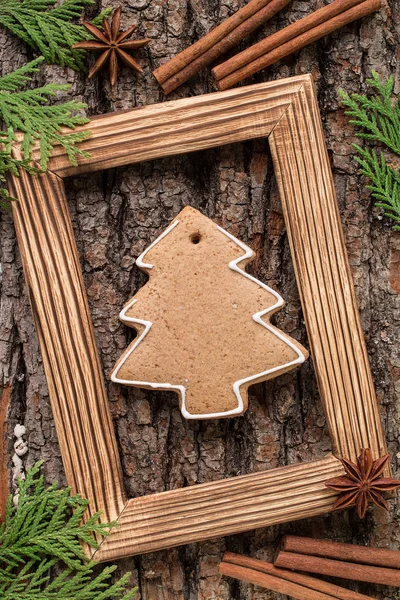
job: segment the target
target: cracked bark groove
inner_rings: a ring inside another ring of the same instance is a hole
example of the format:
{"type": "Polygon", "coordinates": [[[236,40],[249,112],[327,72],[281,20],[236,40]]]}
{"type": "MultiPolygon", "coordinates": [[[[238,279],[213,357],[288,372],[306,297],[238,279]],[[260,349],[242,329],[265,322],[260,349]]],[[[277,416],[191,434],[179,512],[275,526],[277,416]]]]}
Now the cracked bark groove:
{"type": "MultiPolygon", "coordinates": [[[[128,340],[129,333],[117,321],[117,314],[125,301],[145,280],[132,261],[189,201],[253,247],[258,253],[252,273],[284,292],[288,304],[277,320],[278,326],[306,342],[292,266],[267,144],[259,140],[210,150],[198,155],[185,155],[120,168],[100,174],[88,174],[66,182],[71,214],[104,373],[108,373],[128,340]]],[[[356,291],[390,452],[396,457],[400,420],[395,399],[400,389],[399,338],[400,240],[385,221],[373,220],[367,193],[352,160],[353,130],[339,108],[336,90],[341,86],[350,91],[362,91],[362,83],[373,68],[385,76],[396,71],[396,48],[400,34],[400,0],[391,0],[392,20],[386,23],[380,14],[352,25],[264,72],[248,83],[308,72],[314,73],[356,291]]],[[[324,455],[330,446],[311,366],[302,378],[293,373],[255,389],[251,409],[240,423],[183,423],[175,399],[164,392],[155,395],[107,386],[128,495],[133,497],[251,472],[263,471],[300,460],[313,460],[324,455]]],[[[276,595],[218,577],[218,565],[225,549],[270,560],[281,532],[332,537],[343,541],[400,547],[400,526],[395,516],[373,511],[361,528],[355,514],[328,516],[171,550],[120,561],[121,570],[134,569],[133,583],[139,584],[140,600],[245,600],[275,599],[276,595]]],[[[13,385],[13,400],[8,411],[7,436],[11,460],[12,431],[17,420],[25,423],[29,436],[29,463],[44,457],[46,479],[65,481],[32,317],[10,215],[0,214],[0,385],[13,385]]],[[[47,66],[43,80],[73,83],[73,95],[87,100],[91,114],[158,102],[163,98],[150,72],[245,3],[240,0],[178,0],[174,3],[125,0],[122,25],[139,24],[138,34],[152,38],[151,50],[141,55],[145,74],[134,81],[130,72],[123,72],[113,93],[102,79],[88,84],[84,77],[47,66]]],[[[269,23],[254,39],[267,35],[323,5],[323,0],[298,1],[269,23]]],[[[2,72],[7,73],[26,60],[25,46],[1,31],[2,72]]],[[[173,97],[187,97],[212,90],[208,74],[204,74],[181,88],[173,97]]],[[[394,597],[392,591],[355,583],[355,589],[380,599],[394,597]]],[[[118,7],[120,0],[111,0],[98,5],[118,7]]]]}
{"type": "Polygon", "coordinates": [[[0,523],[4,520],[7,498],[10,491],[9,478],[9,467],[10,463],[8,453],[9,450],[6,437],[6,419],[8,414],[12,392],[12,386],[4,386],[0,391],[0,523]]]}

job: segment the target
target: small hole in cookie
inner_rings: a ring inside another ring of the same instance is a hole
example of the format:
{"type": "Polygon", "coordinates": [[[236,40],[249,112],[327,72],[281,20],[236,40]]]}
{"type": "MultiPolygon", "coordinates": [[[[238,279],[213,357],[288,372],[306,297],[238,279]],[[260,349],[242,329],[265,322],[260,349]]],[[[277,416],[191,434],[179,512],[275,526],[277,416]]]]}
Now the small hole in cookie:
{"type": "Polygon", "coordinates": [[[200,243],[201,237],[202,236],[198,233],[196,233],[192,235],[191,238],[190,238],[193,244],[197,244],[200,243]]]}

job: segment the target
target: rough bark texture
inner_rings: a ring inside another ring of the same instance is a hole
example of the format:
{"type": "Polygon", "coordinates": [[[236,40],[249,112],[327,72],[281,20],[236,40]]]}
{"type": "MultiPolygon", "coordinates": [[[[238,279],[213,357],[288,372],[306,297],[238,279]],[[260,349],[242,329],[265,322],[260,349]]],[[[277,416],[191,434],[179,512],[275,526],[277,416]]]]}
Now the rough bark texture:
{"type": "MultiPolygon", "coordinates": [[[[67,180],[70,208],[105,375],[128,344],[130,333],[116,318],[121,307],[145,281],[145,275],[134,266],[134,259],[186,204],[194,205],[258,251],[250,271],[281,292],[288,304],[275,320],[280,328],[307,344],[279,199],[276,189],[267,142],[259,141],[212,150],[198,154],[141,164],[67,180]]],[[[398,46],[400,35],[400,0],[390,0],[391,18],[383,14],[355,23],[258,75],[252,82],[311,72],[316,82],[334,173],[349,255],[382,414],[395,470],[399,467],[400,414],[397,401],[400,390],[399,326],[400,322],[400,237],[372,206],[363,179],[359,177],[352,156],[354,133],[338,101],[338,87],[357,92],[365,90],[365,81],[373,68],[385,77],[394,72],[398,84],[398,46]]],[[[254,387],[246,417],[229,421],[187,422],[182,419],[174,394],[138,391],[107,384],[128,494],[143,495],[322,456],[331,447],[310,361],[299,373],[284,375],[275,381],[254,387]]],[[[362,524],[353,511],[262,530],[121,561],[120,571],[132,570],[141,600],[250,600],[284,598],[273,593],[219,577],[218,564],[225,549],[269,559],[281,533],[295,533],[400,548],[399,504],[393,500],[390,515],[373,509],[362,524]]],[[[26,424],[29,446],[28,465],[43,458],[45,478],[65,482],[46,386],[11,217],[3,212],[0,216],[0,384],[7,399],[12,391],[7,421],[8,462],[11,466],[13,428],[17,421],[26,424]]],[[[152,44],[139,55],[145,74],[137,77],[125,69],[112,92],[105,77],[87,78],[60,67],[46,66],[37,81],[71,82],[73,97],[88,102],[88,115],[163,101],[163,96],[150,71],[197,39],[246,2],[236,0],[102,0],[96,9],[123,4],[123,26],[137,23],[140,36],[152,38],[152,44]]],[[[294,1],[285,12],[278,15],[251,40],[257,40],[325,4],[323,0],[294,1]]],[[[22,65],[31,55],[25,46],[8,33],[0,32],[2,74],[22,65]]],[[[180,98],[213,91],[207,71],[171,96],[180,98]]],[[[353,587],[378,599],[400,598],[395,591],[354,582],[353,587]]]]}

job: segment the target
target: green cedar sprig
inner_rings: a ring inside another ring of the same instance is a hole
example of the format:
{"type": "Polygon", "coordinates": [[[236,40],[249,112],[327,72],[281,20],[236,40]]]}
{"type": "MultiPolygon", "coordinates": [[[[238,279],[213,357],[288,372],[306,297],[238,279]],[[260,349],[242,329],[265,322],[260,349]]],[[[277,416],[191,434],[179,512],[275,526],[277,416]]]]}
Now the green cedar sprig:
{"type": "Polygon", "coordinates": [[[19,87],[31,80],[30,74],[38,72],[38,66],[44,58],[40,57],[22,67],[16,71],[0,78],[0,116],[6,127],[6,131],[0,132],[0,143],[4,144],[5,150],[11,152],[11,146],[17,139],[17,132],[24,133],[21,148],[25,160],[30,158],[32,146],[38,141],[40,148],[40,168],[45,169],[51,154],[52,147],[56,144],[63,146],[72,164],[77,164],[76,159],[84,154],[75,144],[87,138],[88,133],[84,132],[65,134],[60,134],[62,127],[73,129],[77,126],[88,122],[88,119],[76,113],[86,108],[85,104],[73,101],[61,104],[48,105],[49,98],[56,96],[56,92],[68,90],[71,86],[52,83],[38,88],[19,91],[19,87]]]}
{"type": "MultiPolygon", "coordinates": [[[[372,72],[372,78],[366,81],[376,93],[370,96],[355,94],[350,95],[342,90],[339,91],[344,105],[348,109],[344,112],[351,117],[350,123],[361,130],[355,135],[371,143],[376,143],[384,146],[395,155],[400,156],[400,98],[393,99],[394,78],[390,77],[386,82],[381,82],[377,72],[372,72]]],[[[395,222],[393,230],[400,230],[400,171],[392,166],[385,157],[381,150],[377,156],[375,149],[353,144],[354,148],[358,154],[355,158],[360,167],[360,172],[372,181],[367,187],[375,201],[375,205],[383,209],[385,215],[395,222]]]]}
{"type": "MultiPolygon", "coordinates": [[[[85,104],[73,101],[52,105],[48,104],[49,99],[56,96],[57,92],[69,89],[69,85],[50,84],[39,88],[24,90],[19,89],[31,81],[31,75],[39,71],[38,66],[44,59],[40,57],[13,72],[0,78],[0,119],[6,127],[0,133],[0,182],[4,182],[5,172],[10,171],[14,174],[18,174],[18,169],[22,167],[30,172],[37,170],[30,162],[33,146],[38,143],[40,152],[39,166],[42,170],[46,169],[52,148],[56,144],[61,145],[65,150],[71,163],[75,165],[79,156],[89,157],[88,153],[81,150],[77,144],[88,137],[89,132],[74,132],[61,134],[62,126],[72,129],[89,121],[78,112],[86,108],[85,104]],[[12,156],[12,146],[17,140],[17,133],[22,134],[21,148],[23,155],[23,161],[15,160],[12,156]]],[[[4,186],[0,192],[3,207],[11,198],[4,186]]]]}
{"type": "MultiPolygon", "coordinates": [[[[86,7],[94,4],[93,0],[67,0],[62,4],[54,7],[56,0],[0,0],[0,24],[40,53],[47,62],[69,67],[77,71],[85,69],[84,55],[83,51],[71,48],[75,43],[93,38],[88,31],[77,21],[86,7]]],[[[91,22],[96,25],[100,25],[103,17],[108,15],[112,9],[107,9],[91,22]]]]}
{"type": "Polygon", "coordinates": [[[88,560],[82,549],[81,542],[97,547],[94,535],[107,536],[116,523],[102,524],[98,523],[98,513],[82,524],[81,519],[86,510],[88,502],[79,496],[70,496],[70,489],[59,489],[57,483],[45,488],[43,477],[39,474],[41,463],[37,463],[33,468],[27,471],[26,479],[19,482],[19,494],[18,509],[13,506],[12,497],[9,498],[4,522],[0,527],[0,597],[4,600],[106,600],[117,598],[121,600],[130,600],[135,596],[136,590],[127,591],[129,573],[113,584],[110,577],[117,567],[111,565],[105,568],[95,577],[93,573],[95,563],[88,560]]]}

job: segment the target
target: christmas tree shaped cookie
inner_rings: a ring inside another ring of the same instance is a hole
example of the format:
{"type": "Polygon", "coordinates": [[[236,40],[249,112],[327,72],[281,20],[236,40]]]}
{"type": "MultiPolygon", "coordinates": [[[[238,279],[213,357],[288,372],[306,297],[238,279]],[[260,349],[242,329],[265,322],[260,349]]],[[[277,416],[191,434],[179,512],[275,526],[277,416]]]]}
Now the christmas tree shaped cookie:
{"type": "Polygon", "coordinates": [[[285,304],[278,293],[244,271],[245,265],[255,257],[251,249],[193,208],[187,206],[136,261],[137,266],[149,274],[149,280],[127,304],[119,315],[122,322],[137,330],[138,335],[116,364],[111,377],[114,382],[141,388],[175,391],[179,396],[182,414],[189,419],[203,419],[229,417],[242,414],[248,407],[248,386],[275,377],[294,368],[307,358],[308,353],[300,344],[269,323],[270,316],[285,304]]]}

